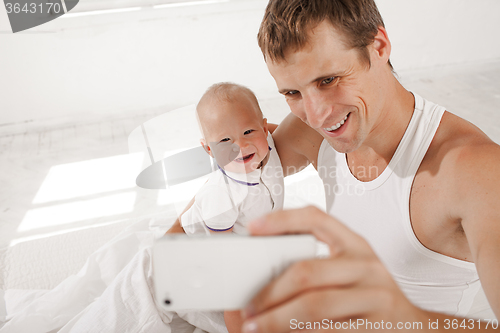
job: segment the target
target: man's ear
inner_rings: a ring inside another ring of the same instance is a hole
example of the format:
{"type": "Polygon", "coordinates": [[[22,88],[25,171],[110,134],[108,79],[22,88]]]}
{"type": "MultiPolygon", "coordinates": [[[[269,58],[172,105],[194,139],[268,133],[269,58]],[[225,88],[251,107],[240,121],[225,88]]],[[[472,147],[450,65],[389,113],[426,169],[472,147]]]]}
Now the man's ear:
{"type": "Polygon", "coordinates": [[[206,152],[212,157],[213,157],[211,148],[210,147],[206,142],[205,139],[200,139],[200,143],[206,152]]]}
{"type": "Polygon", "coordinates": [[[268,129],[267,118],[263,118],[263,128],[266,135],[267,137],[268,133],[268,129]]]}
{"type": "Polygon", "coordinates": [[[371,51],[371,62],[377,61],[381,61],[383,64],[387,64],[389,60],[391,51],[391,45],[386,29],[381,26],[378,28],[378,32],[374,39],[374,42],[370,45],[371,51]]]}

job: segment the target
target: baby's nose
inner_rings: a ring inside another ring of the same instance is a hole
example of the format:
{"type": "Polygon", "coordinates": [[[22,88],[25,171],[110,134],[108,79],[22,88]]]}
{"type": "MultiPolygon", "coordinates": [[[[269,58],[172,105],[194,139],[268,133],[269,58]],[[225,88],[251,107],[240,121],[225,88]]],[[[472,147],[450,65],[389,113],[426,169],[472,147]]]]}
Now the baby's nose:
{"type": "Polygon", "coordinates": [[[238,144],[241,148],[245,148],[245,147],[249,146],[250,141],[245,139],[241,139],[238,143],[238,144]]]}

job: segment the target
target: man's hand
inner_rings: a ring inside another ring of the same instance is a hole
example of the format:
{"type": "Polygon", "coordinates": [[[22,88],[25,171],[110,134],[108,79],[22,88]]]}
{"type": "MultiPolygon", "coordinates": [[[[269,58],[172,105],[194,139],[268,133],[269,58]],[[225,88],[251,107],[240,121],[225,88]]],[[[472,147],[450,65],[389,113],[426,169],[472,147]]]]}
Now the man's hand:
{"type": "Polygon", "coordinates": [[[244,312],[245,321],[242,332],[276,333],[293,331],[294,323],[321,322],[340,323],[363,319],[372,323],[391,322],[393,330],[398,323],[423,323],[416,331],[428,328],[429,319],[441,318],[445,315],[431,313],[420,309],[409,302],[366,241],[329,215],[314,207],[308,207],[301,209],[275,212],[249,224],[249,230],[252,235],[269,235],[307,233],[314,235],[317,239],[327,244],[330,249],[330,257],[326,259],[316,259],[297,263],[288,268],[284,273],[269,284],[252,300],[244,312]]]}

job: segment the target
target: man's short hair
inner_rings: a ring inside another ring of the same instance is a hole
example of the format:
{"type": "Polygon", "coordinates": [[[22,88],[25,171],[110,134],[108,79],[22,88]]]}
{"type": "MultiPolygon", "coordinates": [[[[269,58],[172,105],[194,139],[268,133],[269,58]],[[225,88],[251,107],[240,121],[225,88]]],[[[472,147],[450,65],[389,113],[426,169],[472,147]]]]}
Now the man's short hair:
{"type": "Polygon", "coordinates": [[[266,59],[276,62],[284,61],[286,52],[290,50],[295,51],[302,49],[307,43],[308,33],[319,24],[325,21],[329,22],[335,29],[341,33],[347,47],[358,49],[361,61],[366,62],[370,67],[370,57],[367,49],[368,45],[372,44],[380,26],[385,27],[374,0],[269,0],[258,35],[258,43],[266,59]]]}

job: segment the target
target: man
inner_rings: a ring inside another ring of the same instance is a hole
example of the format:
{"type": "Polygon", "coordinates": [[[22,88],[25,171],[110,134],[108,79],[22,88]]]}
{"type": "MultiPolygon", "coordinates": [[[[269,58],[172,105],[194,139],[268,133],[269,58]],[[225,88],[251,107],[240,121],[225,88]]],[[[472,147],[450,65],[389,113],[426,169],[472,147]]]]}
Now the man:
{"type": "Polygon", "coordinates": [[[308,327],[317,322],[332,328],[375,330],[401,328],[418,330],[433,328],[445,331],[456,327],[469,331],[485,329],[485,324],[461,317],[474,316],[490,319],[500,314],[500,215],[497,203],[500,196],[500,148],[475,126],[404,89],[394,76],[389,60],[391,45],[375,2],[370,0],[270,0],[258,36],[259,43],[269,70],[293,112],[279,126],[273,134],[286,175],[312,163],[325,183],[328,215],[314,208],[273,213],[249,226],[253,235],[296,233],[311,233],[330,246],[331,258],[302,262],[293,266],[259,293],[244,312],[247,319],[243,327],[244,332],[283,332],[308,327]],[[481,297],[481,284],[491,307],[481,297]]]}

